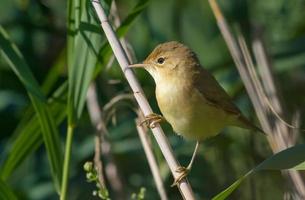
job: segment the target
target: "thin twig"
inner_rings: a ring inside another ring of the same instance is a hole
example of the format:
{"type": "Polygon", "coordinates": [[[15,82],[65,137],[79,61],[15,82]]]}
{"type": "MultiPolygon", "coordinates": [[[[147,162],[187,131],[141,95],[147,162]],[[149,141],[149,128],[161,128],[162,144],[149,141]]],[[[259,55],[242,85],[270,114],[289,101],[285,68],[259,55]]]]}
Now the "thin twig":
{"type": "Polygon", "coordinates": [[[152,150],[151,145],[149,141],[149,136],[148,138],[147,133],[148,129],[142,125],[140,125],[144,118],[143,113],[142,115],[141,111],[138,111],[138,117],[135,122],[136,122],[137,131],[139,135],[143,148],[149,164],[154,180],[156,184],[157,189],[161,200],[166,200],[168,199],[166,193],[163,183],[158,165],[152,150]]]}
{"type": "Polygon", "coordinates": [[[291,138],[291,142],[292,144],[296,144],[297,138],[299,137],[300,133],[299,129],[300,127],[300,121],[301,117],[300,112],[297,111],[297,113],[296,111],[292,118],[292,125],[296,127],[296,129],[294,129],[291,135],[293,136],[291,137],[289,138],[291,138]]]}
{"type": "MultiPolygon", "coordinates": [[[[277,115],[272,119],[276,122],[273,130],[269,122],[269,125],[273,131],[274,130],[278,133],[275,135],[273,135],[272,140],[274,140],[277,148],[272,148],[273,152],[277,152],[285,149],[294,144],[291,144],[291,138],[290,140],[288,129],[280,116],[277,115]]],[[[250,72],[250,76],[253,81],[256,85],[255,86],[256,89],[260,94],[259,98],[262,102],[262,104],[267,103],[265,109],[271,109],[274,115],[276,111],[272,110],[273,106],[268,104],[269,100],[264,91],[262,84],[259,80],[258,76],[254,67],[253,60],[245,66],[252,72],[250,72]]],[[[304,183],[300,174],[298,171],[292,171],[282,170],[282,174],[288,178],[294,187],[292,189],[296,191],[298,195],[304,198],[304,192],[305,190],[304,183]]],[[[239,36],[241,39],[241,49],[245,51],[244,55],[245,59],[249,59],[252,60],[248,49],[243,36],[239,36]]],[[[273,95],[273,102],[278,104],[279,107],[278,110],[282,110],[281,104],[277,95],[273,95]]],[[[268,67],[270,71],[269,66],[265,66],[268,67]]],[[[274,86],[274,83],[271,84],[274,86]]],[[[267,86],[268,88],[271,86],[267,86]]]]}
{"type": "Polygon", "coordinates": [[[261,41],[258,37],[256,37],[253,42],[253,49],[254,55],[257,61],[259,71],[264,81],[262,82],[266,92],[266,96],[265,100],[269,107],[273,113],[280,121],[277,120],[276,123],[277,128],[274,130],[281,130],[281,133],[285,139],[286,142],[288,137],[289,138],[288,128],[284,126],[284,124],[289,127],[288,123],[285,122],[281,117],[283,112],[281,103],[280,102],[278,96],[278,92],[275,86],[274,82],[274,78],[271,71],[270,63],[267,58],[263,45],[261,41]]]}
{"type": "Polygon", "coordinates": [[[259,100],[257,99],[257,95],[254,87],[252,83],[252,80],[249,79],[249,72],[246,70],[245,63],[238,45],[229,28],[226,21],[221,12],[215,0],[209,0],[212,9],[217,21],[217,23],[227,45],[238,70],[240,74],[240,76],[244,84],[245,84],[246,90],[254,106],[254,108],[261,108],[259,109],[255,109],[257,115],[259,119],[263,129],[267,134],[271,133],[271,129],[269,129],[267,117],[266,119],[263,107],[263,106],[259,100]]]}
{"type": "MultiPolygon", "coordinates": [[[[137,129],[143,148],[149,164],[159,195],[162,200],[168,200],[165,190],[163,182],[160,174],[160,170],[158,166],[152,150],[151,147],[150,138],[146,136],[148,128],[138,124],[140,124],[140,122],[144,120],[144,117],[140,110],[135,110],[138,116],[137,120],[136,118],[137,129]]],[[[132,63],[135,59],[135,54],[132,47],[125,38],[126,37],[121,37],[120,41],[125,51],[128,58],[128,61],[132,63]]],[[[112,17],[113,17],[114,25],[116,28],[120,26],[121,25],[121,21],[118,12],[116,2],[117,1],[113,0],[111,6],[110,12],[112,17]]],[[[107,106],[108,109],[118,102],[126,98],[131,98],[133,101],[133,95],[129,94],[125,96],[120,95],[113,99],[104,107],[106,111],[106,106],[107,106]]]]}
{"type": "MultiPolygon", "coordinates": [[[[135,59],[135,54],[133,50],[126,39],[124,38],[126,37],[122,37],[120,40],[121,43],[123,48],[124,49],[127,56],[129,62],[130,62],[135,59]]],[[[114,23],[114,27],[117,28],[121,25],[121,20],[119,16],[117,7],[116,2],[117,1],[113,0],[111,6],[110,12],[113,18],[114,23]]]]}
{"type": "Polygon", "coordinates": [[[117,95],[111,99],[110,100],[110,101],[106,103],[103,109],[103,112],[105,116],[105,124],[108,124],[109,120],[112,119],[112,123],[115,124],[116,124],[116,112],[118,108],[118,104],[121,102],[125,103],[126,105],[130,107],[130,109],[137,113],[137,109],[132,105],[127,104],[126,100],[132,100],[130,101],[134,102],[134,96],[131,94],[119,94],[117,95]]]}
{"type": "MultiPolygon", "coordinates": [[[[145,116],[153,113],[153,112],[144,94],[142,89],[137,80],[132,70],[128,68],[129,64],[127,57],[109,22],[105,12],[98,1],[93,0],[92,3],[95,9],[99,19],[100,19],[101,25],[105,33],[111,47],[127,80],[129,83],[134,94],[135,98],[138,103],[140,108],[145,116]]],[[[168,140],[165,136],[164,133],[159,124],[155,124],[157,125],[152,129],[153,134],[170,169],[175,179],[178,178],[179,174],[176,170],[180,165],[174,156],[173,151],[169,144],[168,140]]],[[[177,185],[183,197],[188,200],[195,199],[192,189],[186,178],[177,185]]]]}
{"type": "MultiPolygon", "coordinates": [[[[261,71],[263,71],[262,75],[263,82],[265,87],[263,88],[262,84],[258,77],[250,54],[247,46],[241,34],[238,35],[239,43],[239,47],[236,41],[228,26],[226,21],[221,12],[218,5],[215,0],[208,0],[211,6],[217,21],[218,25],[240,74],[254,107],[264,131],[269,134],[268,141],[273,152],[277,152],[286,148],[291,144],[292,140],[286,138],[289,136],[287,128],[279,118],[273,117],[272,119],[275,123],[275,127],[272,127],[269,115],[271,114],[270,111],[273,107],[268,104],[269,100],[267,95],[265,93],[265,89],[275,107],[274,112],[282,114],[282,108],[277,93],[271,71],[271,67],[268,64],[267,57],[262,46],[258,46],[258,43],[254,43],[254,52],[261,71]]],[[[283,170],[282,174],[287,177],[292,183],[296,192],[293,196],[297,195],[301,198],[304,198],[305,191],[304,182],[299,172],[283,170]]]]}
{"type": "MultiPolygon", "coordinates": [[[[121,20],[119,16],[117,7],[116,2],[117,1],[113,0],[111,4],[109,18],[112,19],[114,28],[117,29],[121,24],[121,20]]],[[[132,48],[129,44],[125,37],[122,37],[120,40],[121,43],[123,48],[124,49],[127,56],[129,62],[130,62],[135,59],[132,58],[135,58],[135,54],[132,48]]],[[[109,62],[106,66],[107,71],[112,65],[114,61],[114,55],[112,55],[109,62]]]]}
{"type": "Polygon", "coordinates": [[[272,147],[273,152],[277,152],[283,149],[287,148],[287,147],[284,140],[283,135],[279,134],[274,134],[274,130],[271,126],[267,115],[269,108],[267,104],[265,103],[264,99],[267,99],[261,83],[256,72],[253,61],[248,48],[245,41],[244,37],[240,34],[238,34],[238,39],[240,47],[241,47],[241,51],[245,60],[246,60],[246,64],[245,66],[249,72],[249,77],[248,77],[252,82],[256,92],[257,96],[256,95],[257,101],[261,102],[262,107],[260,108],[255,108],[258,109],[263,109],[265,114],[266,124],[271,131],[269,134],[273,134],[270,136],[272,136],[270,140],[273,141],[272,144],[276,144],[272,147]]]}
{"type": "Polygon", "coordinates": [[[105,112],[109,112],[109,110],[110,110],[119,102],[125,100],[123,101],[128,100],[134,100],[133,95],[131,94],[120,94],[118,95],[117,95],[110,100],[109,102],[104,105],[103,110],[105,112]]]}
{"type": "Polygon", "coordinates": [[[101,159],[101,146],[102,138],[103,136],[97,131],[99,122],[101,119],[101,115],[99,111],[99,106],[97,102],[95,90],[95,84],[93,83],[89,86],[87,96],[87,106],[90,118],[97,132],[95,135],[95,150],[94,161],[94,165],[98,174],[99,183],[101,184],[101,187],[106,188],[104,175],[103,174],[103,165],[101,159]]]}
{"type": "Polygon", "coordinates": [[[103,156],[107,162],[105,162],[105,172],[108,180],[111,187],[115,193],[117,199],[123,199],[125,198],[123,190],[123,185],[121,179],[119,175],[117,166],[114,161],[113,157],[111,153],[111,145],[106,136],[107,136],[108,131],[107,131],[105,123],[103,119],[101,110],[99,106],[97,97],[96,92],[96,87],[93,82],[88,89],[87,98],[87,105],[90,118],[96,130],[95,141],[95,151],[94,162],[97,169],[99,181],[102,187],[106,187],[105,183],[105,179],[103,173],[103,165],[101,160],[101,156],[103,156]]]}
{"type": "MultiPolygon", "coordinates": [[[[263,47],[262,41],[258,37],[253,41],[257,41],[253,45],[254,53],[258,59],[257,58],[257,63],[260,63],[259,67],[262,72],[262,78],[266,79],[268,84],[264,84],[267,94],[273,94],[269,96],[272,104],[269,109],[276,109],[271,112],[277,116],[272,118],[276,122],[273,130],[274,130],[279,134],[276,134],[282,136],[284,145],[280,146],[279,147],[278,151],[286,148],[296,144],[296,140],[297,134],[293,134],[291,130],[289,130],[287,125],[285,121],[283,123],[283,119],[279,115],[283,115],[283,111],[282,104],[278,96],[278,92],[275,86],[274,79],[272,71],[271,62],[267,58],[266,52],[263,47]],[[278,115],[275,113],[279,113],[278,115]]],[[[289,171],[286,170],[281,172],[290,180],[292,188],[295,192],[294,196],[298,196],[303,199],[305,196],[305,184],[303,179],[299,171],[289,171]]],[[[292,130],[298,130],[297,127],[299,126],[294,126],[294,123],[297,123],[298,113],[296,113],[296,117],[293,121],[292,125],[293,129],[292,130]]],[[[269,98],[265,97],[267,100],[269,98]]]]}

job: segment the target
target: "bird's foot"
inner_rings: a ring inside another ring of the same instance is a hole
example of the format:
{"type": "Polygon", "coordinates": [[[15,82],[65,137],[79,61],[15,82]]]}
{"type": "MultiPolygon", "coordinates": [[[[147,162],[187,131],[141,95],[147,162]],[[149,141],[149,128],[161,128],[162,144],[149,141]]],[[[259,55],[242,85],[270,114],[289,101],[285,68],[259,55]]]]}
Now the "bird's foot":
{"type": "Polygon", "coordinates": [[[177,178],[176,177],[172,185],[170,186],[173,187],[179,184],[181,181],[183,179],[187,176],[190,171],[189,167],[185,167],[182,166],[178,167],[175,171],[180,174],[179,175],[177,178]]]}
{"type": "Polygon", "coordinates": [[[155,128],[157,123],[159,123],[163,121],[165,121],[164,117],[160,115],[153,113],[152,114],[148,114],[150,115],[145,116],[145,120],[144,120],[139,124],[141,125],[145,124],[147,127],[151,128],[155,128]]]}

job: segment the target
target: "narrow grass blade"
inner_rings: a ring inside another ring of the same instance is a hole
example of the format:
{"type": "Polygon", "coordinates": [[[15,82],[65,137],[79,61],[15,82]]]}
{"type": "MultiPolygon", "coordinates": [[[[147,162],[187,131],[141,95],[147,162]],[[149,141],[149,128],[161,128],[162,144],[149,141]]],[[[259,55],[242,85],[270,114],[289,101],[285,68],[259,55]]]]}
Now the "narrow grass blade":
{"type": "MultiPolygon", "coordinates": [[[[135,21],[136,17],[140,15],[147,6],[148,6],[149,0],[139,0],[135,7],[134,7],[123,21],[119,27],[117,28],[116,33],[119,38],[123,37],[128,31],[134,21],[135,21]]],[[[101,66],[105,66],[113,53],[108,42],[109,41],[105,41],[99,52],[99,62],[102,64],[98,66],[95,71],[95,74],[98,74],[101,70],[101,66]]]]}
{"type": "Polygon", "coordinates": [[[17,200],[17,198],[14,194],[10,187],[2,180],[0,178],[0,199],[5,200],[17,200]]]}
{"type": "Polygon", "coordinates": [[[68,0],[67,7],[68,8],[67,11],[67,65],[70,66],[72,65],[72,62],[74,58],[73,54],[74,46],[74,37],[76,33],[75,26],[75,12],[79,12],[79,8],[74,8],[75,4],[80,1],[78,1],[68,0]]]}
{"type": "MultiPolygon", "coordinates": [[[[9,154],[2,164],[0,172],[0,177],[5,180],[10,177],[14,170],[29,156],[43,143],[43,140],[39,123],[37,116],[36,116],[25,119],[26,123],[20,123],[14,134],[16,136],[9,146],[9,154]]],[[[57,126],[62,123],[66,116],[66,113],[62,111],[65,110],[65,106],[63,103],[65,100],[65,96],[67,92],[67,83],[65,83],[55,91],[52,99],[56,99],[55,101],[51,101],[49,104],[57,126]]],[[[99,51],[103,58],[103,63],[107,63],[111,56],[112,52],[107,42],[99,51]]],[[[121,28],[122,26],[118,28],[118,33],[120,37],[124,36],[128,30],[127,26],[130,26],[133,20],[141,13],[137,12],[137,15],[133,15],[132,21],[128,14],[127,18],[129,23],[123,22],[125,28],[121,28]]],[[[135,10],[139,8],[139,5],[146,5],[143,3],[149,1],[140,1],[130,13],[135,13],[135,10]]],[[[67,31],[70,32],[73,43],[74,35],[76,30],[70,29],[67,31]]],[[[74,21],[74,14],[72,11],[73,17],[72,16],[69,21],[72,22],[74,21]]],[[[49,83],[45,91],[49,91],[50,85],[49,83]]],[[[93,78],[97,76],[97,73],[95,73],[93,78]]],[[[141,12],[144,8],[146,7],[141,7],[141,12]]],[[[4,156],[3,152],[1,156],[4,156]]]]}
{"type": "MultiPolygon", "coordinates": [[[[73,3],[75,3],[77,10],[74,11],[75,24],[68,28],[75,27],[75,33],[74,37],[68,37],[68,93],[68,127],[66,141],[62,180],[60,200],[67,200],[67,194],[69,174],[70,156],[71,156],[74,127],[81,116],[85,103],[88,88],[93,77],[95,68],[98,58],[97,53],[101,46],[102,42],[102,37],[101,32],[96,28],[97,32],[93,31],[95,26],[97,27],[97,22],[90,13],[90,1],[84,0],[78,0],[73,3]]],[[[69,16],[73,14],[72,11],[68,10],[69,16]]],[[[72,5],[72,2],[68,3],[72,5]]]]}
{"type": "Polygon", "coordinates": [[[223,200],[227,198],[233,191],[237,189],[242,182],[250,173],[249,173],[245,175],[240,178],[231,185],[231,186],[227,188],[223,191],[214,197],[213,196],[212,200],[223,200]]]}
{"type": "MultiPolygon", "coordinates": [[[[29,120],[28,118],[27,123],[21,123],[15,131],[13,135],[15,136],[12,140],[8,145],[7,149],[8,155],[4,161],[1,166],[0,172],[0,176],[3,180],[7,180],[18,166],[39,147],[43,143],[43,139],[39,122],[37,115],[33,115],[29,120]]],[[[65,94],[67,93],[67,84],[63,84],[62,86],[55,91],[49,103],[50,109],[54,117],[56,125],[57,127],[66,117],[66,112],[64,112],[66,105],[64,102],[65,98],[65,94]]],[[[4,156],[2,152],[3,158],[4,156]]]]}
{"type": "MultiPolygon", "coordinates": [[[[101,37],[102,34],[96,20],[82,9],[83,12],[79,26],[76,32],[74,47],[74,54],[75,58],[74,61],[69,69],[69,87],[68,112],[69,124],[71,124],[80,117],[84,106],[87,92],[90,82],[95,74],[97,74],[95,69],[98,59],[104,64],[111,57],[112,52],[107,41],[104,45],[101,45],[104,38],[101,37]]],[[[140,0],[136,5],[131,11],[121,25],[117,30],[117,33],[120,37],[126,34],[132,23],[139,14],[145,9],[148,4],[149,0],[140,0]]],[[[110,1],[105,1],[102,3],[109,5],[110,1]]]]}
{"type": "MultiPolygon", "coordinates": [[[[8,150],[9,154],[8,156],[1,165],[0,176],[5,180],[10,177],[14,170],[29,156],[43,143],[43,140],[39,123],[37,116],[24,120],[28,123],[23,123],[19,124],[14,134],[16,136],[12,142],[8,150]]],[[[65,95],[67,92],[67,83],[65,82],[59,89],[55,91],[52,98],[61,100],[50,101],[49,105],[53,114],[57,127],[65,119],[66,113],[62,111],[65,110],[64,104],[60,102],[65,102],[65,95]]],[[[108,43],[105,43],[102,47],[99,53],[103,58],[103,63],[107,63],[112,53],[108,43]]],[[[118,28],[119,36],[122,37],[127,33],[128,29],[126,26],[128,25],[130,26],[132,22],[131,17],[127,16],[129,23],[125,22],[125,28],[121,28],[122,26],[118,28]]],[[[138,6],[137,6],[129,13],[134,13],[138,6]]],[[[48,83],[47,89],[44,91],[49,91],[50,86],[48,83]]],[[[72,31],[72,41],[74,36],[75,32],[72,31]]],[[[133,15],[133,20],[135,19],[137,15],[133,15]]],[[[70,19],[73,23],[74,17],[70,19]]],[[[98,75],[95,73],[93,79],[98,75]]],[[[141,7],[142,11],[145,7],[141,7]]],[[[141,4],[142,0],[138,3],[141,4]]],[[[139,12],[136,14],[140,14],[139,12]]]]}
{"type": "Polygon", "coordinates": [[[130,26],[137,16],[142,13],[144,9],[148,6],[149,0],[139,0],[137,4],[136,5],[127,16],[123,21],[120,27],[116,30],[118,36],[122,36],[121,35],[126,33],[130,27],[130,26]]]}
{"type": "MultiPolygon", "coordinates": [[[[100,29],[94,29],[99,32],[93,31],[94,27],[98,27],[96,21],[93,16],[91,16],[87,7],[87,1],[80,1],[80,12],[76,12],[74,13],[82,16],[75,16],[75,20],[80,18],[80,21],[76,20],[75,26],[76,30],[76,34],[74,37],[74,41],[73,45],[68,46],[68,48],[73,48],[73,50],[68,50],[68,54],[73,52],[73,58],[75,59],[70,59],[70,63],[68,75],[69,88],[68,103],[68,118],[69,124],[74,124],[80,117],[85,104],[86,95],[90,83],[93,77],[94,73],[93,74],[97,61],[97,53],[101,47],[102,39],[102,35],[100,29]]],[[[72,55],[68,55],[70,58],[72,55]]]]}
{"type": "Polygon", "coordinates": [[[47,150],[48,156],[50,162],[52,174],[56,188],[58,191],[61,175],[62,160],[61,147],[59,137],[55,124],[53,117],[50,113],[46,100],[37,82],[31,72],[17,46],[12,43],[4,29],[0,25],[0,44],[4,57],[9,64],[12,69],[25,87],[28,93],[30,98],[39,120],[41,129],[43,134],[44,142],[47,150]]]}

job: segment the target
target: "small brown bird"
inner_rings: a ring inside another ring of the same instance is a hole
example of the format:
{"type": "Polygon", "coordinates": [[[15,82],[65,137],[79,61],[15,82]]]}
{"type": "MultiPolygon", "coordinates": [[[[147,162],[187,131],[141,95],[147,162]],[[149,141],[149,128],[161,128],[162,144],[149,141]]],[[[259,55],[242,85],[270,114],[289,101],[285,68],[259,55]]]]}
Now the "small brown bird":
{"type": "MultiPolygon", "coordinates": [[[[188,47],[176,41],[172,41],[158,45],[143,63],[130,65],[130,67],[142,67],[146,69],[154,79],[156,86],[156,96],[159,107],[164,117],[171,125],[176,133],[183,136],[184,138],[198,141],[190,163],[187,168],[182,167],[176,170],[182,174],[174,183],[177,183],[188,174],[191,168],[199,146],[199,142],[207,138],[217,135],[221,130],[227,126],[236,126],[248,129],[262,131],[250,122],[243,116],[241,112],[234,104],[229,96],[210,73],[202,67],[195,53],[188,47]]],[[[162,117],[156,114],[146,116],[146,120],[153,124],[161,121],[162,117]]]]}

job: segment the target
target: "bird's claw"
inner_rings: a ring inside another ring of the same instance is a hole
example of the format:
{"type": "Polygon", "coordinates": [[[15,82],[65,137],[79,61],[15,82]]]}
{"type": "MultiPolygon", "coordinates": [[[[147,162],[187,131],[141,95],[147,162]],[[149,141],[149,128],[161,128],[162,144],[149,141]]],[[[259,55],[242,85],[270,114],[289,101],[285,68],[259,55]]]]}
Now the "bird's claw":
{"type": "Polygon", "coordinates": [[[164,120],[163,116],[153,113],[151,114],[150,114],[146,116],[145,115],[145,120],[144,120],[139,124],[141,125],[145,124],[147,127],[151,128],[155,128],[157,123],[159,123],[163,121],[164,121],[164,120]]]}
{"type": "Polygon", "coordinates": [[[181,181],[183,179],[187,176],[190,171],[190,169],[182,166],[178,167],[175,171],[180,174],[179,175],[177,178],[176,177],[172,185],[170,186],[173,187],[179,184],[181,181]]]}

